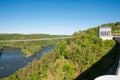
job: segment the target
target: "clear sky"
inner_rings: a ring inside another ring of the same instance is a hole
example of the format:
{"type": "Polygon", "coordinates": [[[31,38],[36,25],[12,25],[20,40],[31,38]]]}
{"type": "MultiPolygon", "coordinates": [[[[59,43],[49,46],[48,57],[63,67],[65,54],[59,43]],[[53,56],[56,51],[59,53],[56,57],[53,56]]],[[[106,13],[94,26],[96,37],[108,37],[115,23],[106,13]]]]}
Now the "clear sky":
{"type": "Polygon", "coordinates": [[[29,34],[34,33],[61,34],[72,34],[75,32],[80,30],[84,30],[91,27],[98,26],[105,23],[118,22],[120,21],[120,0],[0,0],[0,33],[22,33],[29,34]]]}

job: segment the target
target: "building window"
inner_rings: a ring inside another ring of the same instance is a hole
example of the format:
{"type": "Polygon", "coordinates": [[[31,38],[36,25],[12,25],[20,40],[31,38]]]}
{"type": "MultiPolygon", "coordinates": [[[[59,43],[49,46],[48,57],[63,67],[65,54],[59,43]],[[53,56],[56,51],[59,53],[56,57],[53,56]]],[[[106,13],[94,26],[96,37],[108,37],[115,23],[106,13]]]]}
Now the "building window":
{"type": "Polygon", "coordinates": [[[99,28],[99,37],[103,39],[103,40],[110,39],[111,39],[111,27],[107,26],[103,26],[99,28]]]}
{"type": "Polygon", "coordinates": [[[102,31],[101,30],[100,35],[106,37],[110,36],[110,31],[102,31]]]}

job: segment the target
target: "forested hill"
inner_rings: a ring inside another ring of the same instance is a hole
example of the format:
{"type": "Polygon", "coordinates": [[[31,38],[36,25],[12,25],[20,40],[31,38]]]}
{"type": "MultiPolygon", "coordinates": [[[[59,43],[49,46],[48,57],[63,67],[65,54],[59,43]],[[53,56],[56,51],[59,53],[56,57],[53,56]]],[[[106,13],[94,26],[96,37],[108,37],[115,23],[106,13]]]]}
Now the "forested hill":
{"type": "Polygon", "coordinates": [[[116,31],[120,30],[120,22],[115,22],[117,23],[114,23],[102,24],[102,26],[111,26],[112,28],[113,33],[115,31],[116,31]]]}
{"type": "MultiPolygon", "coordinates": [[[[50,45],[56,44],[57,41],[53,40],[49,41],[31,41],[23,42],[25,41],[15,42],[0,42],[0,54],[2,51],[3,47],[8,46],[9,47],[20,48],[24,54],[24,56],[29,56],[33,55],[38,52],[39,52],[39,49],[40,51],[42,47],[50,45]]],[[[34,39],[49,38],[59,38],[64,37],[68,37],[71,35],[57,35],[43,34],[5,34],[1,33],[0,36],[0,40],[14,40],[12,41],[17,40],[27,40],[34,39]]]]}
{"type": "Polygon", "coordinates": [[[105,26],[110,26],[112,30],[112,35],[118,35],[119,37],[120,33],[120,22],[115,22],[117,23],[111,23],[103,24],[100,26],[99,26],[82,31],[76,32],[72,35],[76,35],[77,33],[77,35],[83,33],[90,34],[88,35],[94,36],[92,35],[97,36],[98,36],[98,27],[105,26]]]}
{"type": "Polygon", "coordinates": [[[34,39],[47,38],[51,38],[64,37],[71,36],[69,35],[57,35],[43,34],[5,34],[1,33],[0,36],[0,40],[21,40],[30,39],[34,39]]]}
{"type": "Polygon", "coordinates": [[[74,80],[72,79],[79,80],[92,80],[97,77],[102,75],[106,74],[111,66],[117,58],[118,54],[118,47],[115,41],[111,40],[108,40],[104,41],[101,39],[97,37],[98,29],[99,28],[92,28],[87,30],[74,33],[74,38],[70,39],[63,40],[59,42],[60,43],[56,45],[56,49],[55,51],[51,51],[46,54],[44,54],[42,58],[39,60],[35,60],[30,64],[24,68],[19,70],[9,77],[4,80],[74,80]]]}

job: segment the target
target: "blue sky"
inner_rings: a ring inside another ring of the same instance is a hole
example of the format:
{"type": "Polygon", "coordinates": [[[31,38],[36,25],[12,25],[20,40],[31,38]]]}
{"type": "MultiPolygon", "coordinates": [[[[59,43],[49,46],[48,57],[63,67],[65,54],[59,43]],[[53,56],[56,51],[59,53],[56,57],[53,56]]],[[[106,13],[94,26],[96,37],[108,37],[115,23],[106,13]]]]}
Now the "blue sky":
{"type": "Polygon", "coordinates": [[[77,31],[82,30],[84,30],[91,27],[98,26],[105,23],[111,23],[120,21],[120,0],[0,0],[0,33],[22,33],[29,34],[36,33],[55,34],[72,34],[77,31]]]}

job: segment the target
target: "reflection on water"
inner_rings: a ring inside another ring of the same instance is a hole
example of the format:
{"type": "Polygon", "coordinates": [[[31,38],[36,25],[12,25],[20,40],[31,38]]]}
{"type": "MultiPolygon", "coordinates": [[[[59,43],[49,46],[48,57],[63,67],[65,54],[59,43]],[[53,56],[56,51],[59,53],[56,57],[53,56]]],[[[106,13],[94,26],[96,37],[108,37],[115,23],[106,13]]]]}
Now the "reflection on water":
{"type": "Polygon", "coordinates": [[[46,46],[48,47],[44,47],[40,52],[33,56],[25,57],[24,56],[21,51],[21,49],[6,47],[3,49],[2,53],[0,53],[0,78],[3,78],[9,76],[19,69],[26,66],[27,64],[32,62],[34,58],[39,59],[40,59],[43,54],[44,53],[50,51],[52,48],[54,51],[55,47],[56,46],[46,46]]]}

